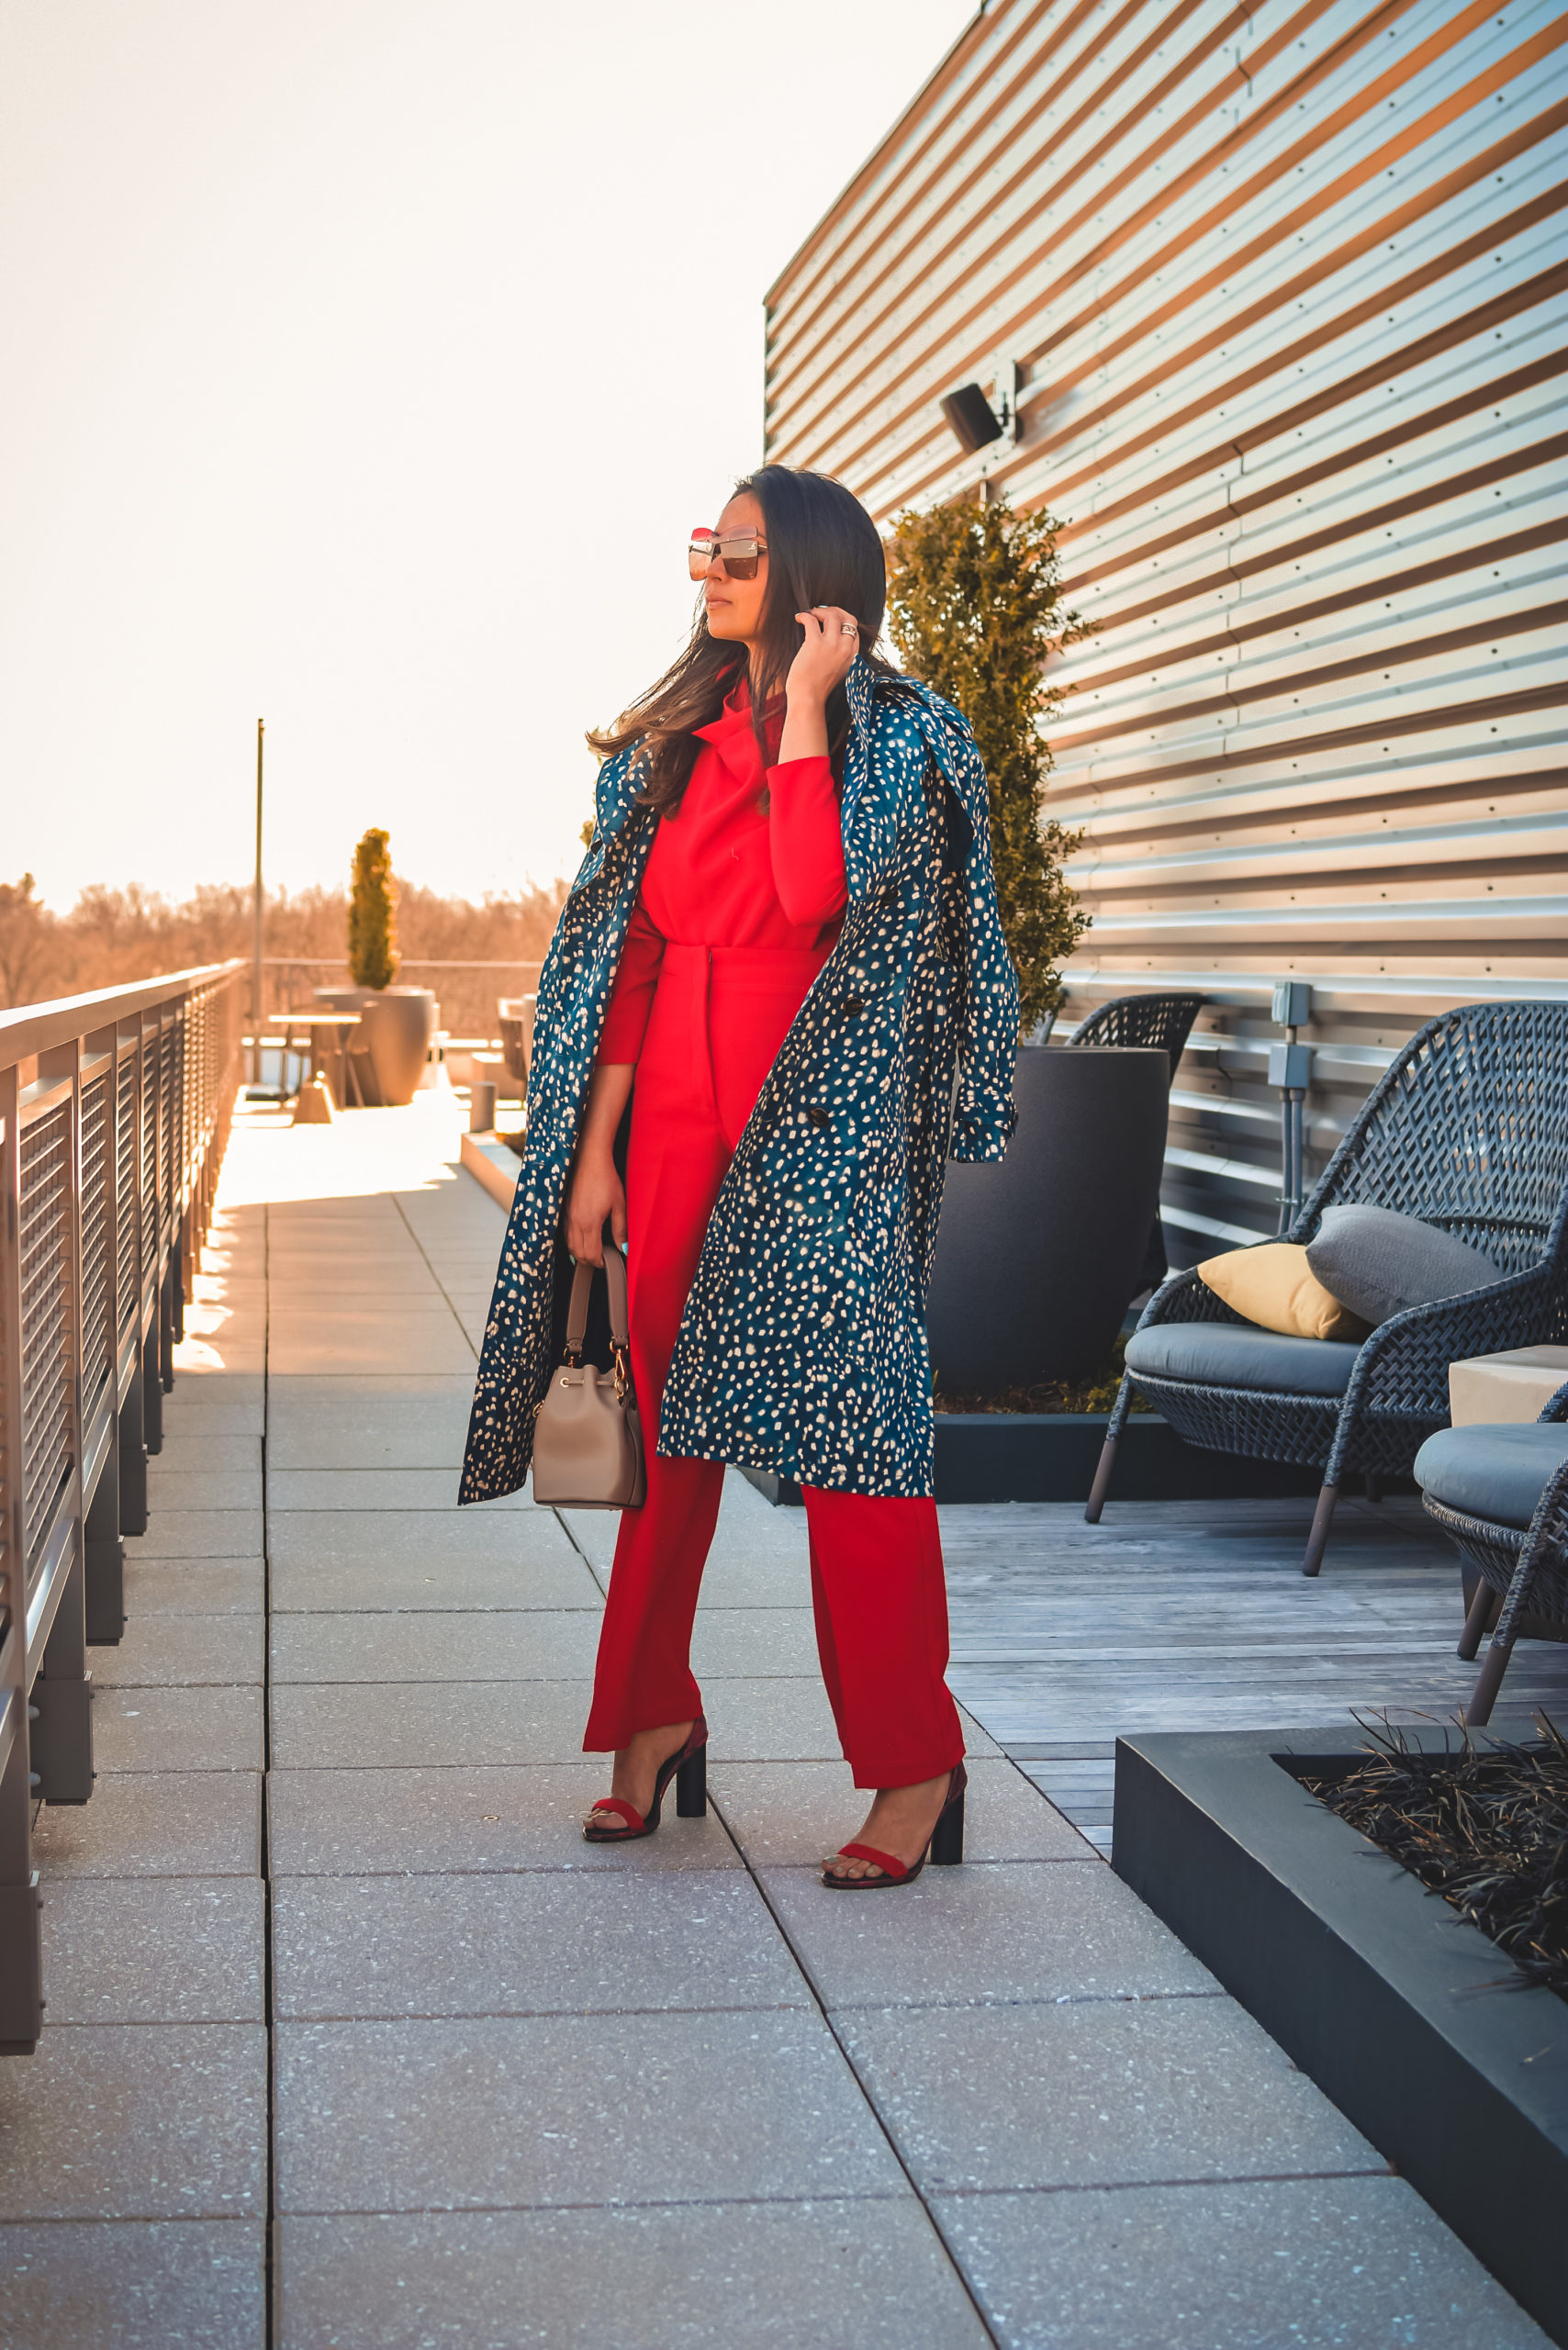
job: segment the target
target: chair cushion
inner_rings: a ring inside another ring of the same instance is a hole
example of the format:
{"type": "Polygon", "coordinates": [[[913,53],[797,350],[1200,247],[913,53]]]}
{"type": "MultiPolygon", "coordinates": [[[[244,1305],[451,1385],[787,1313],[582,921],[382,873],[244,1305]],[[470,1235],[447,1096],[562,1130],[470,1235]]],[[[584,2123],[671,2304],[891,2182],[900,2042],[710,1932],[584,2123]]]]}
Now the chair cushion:
{"type": "Polygon", "coordinates": [[[1310,1270],[1305,1247],[1284,1242],[1271,1242],[1236,1248],[1200,1263],[1196,1270],[1204,1283],[1250,1323],[1284,1335],[1313,1339],[1361,1339],[1370,1326],[1332,1294],[1310,1270]]]}
{"type": "Polygon", "coordinates": [[[1523,1528],[1529,1526],[1547,1481],[1568,1456],[1568,1424],[1508,1424],[1470,1426],[1442,1430],[1428,1438],[1417,1454],[1413,1472],[1424,1493],[1461,1513],[1491,1523],[1523,1528]]]}
{"type": "Polygon", "coordinates": [[[1127,1342],[1126,1360],[1130,1371],[1200,1384],[1302,1395],[1336,1396],[1344,1393],[1361,1348],[1354,1343],[1292,1337],[1234,1324],[1168,1323],[1136,1333],[1127,1342]]]}
{"type": "Polygon", "coordinates": [[[1319,1233],[1305,1248],[1310,1270],[1333,1295],[1374,1326],[1410,1307],[1477,1290],[1505,1278],[1504,1268],[1450,1234],[1417,1218],[1368,1203],[1350,1203],[1324,1210],[1319,1233]]]}

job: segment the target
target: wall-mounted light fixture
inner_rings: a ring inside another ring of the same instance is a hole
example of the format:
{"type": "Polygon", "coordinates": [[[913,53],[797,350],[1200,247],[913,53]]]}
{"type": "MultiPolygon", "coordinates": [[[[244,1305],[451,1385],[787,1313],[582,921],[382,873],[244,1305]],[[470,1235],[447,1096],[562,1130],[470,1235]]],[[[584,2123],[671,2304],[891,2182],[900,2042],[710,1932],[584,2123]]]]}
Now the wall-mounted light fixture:
{"type": "Polygon", "coordinates": [[[967,453],[972,453],[1003,437],[1008,431],[1009,418],[998,418],[979,383],[969,383],[940,399],[943,417],[967,453]]]}

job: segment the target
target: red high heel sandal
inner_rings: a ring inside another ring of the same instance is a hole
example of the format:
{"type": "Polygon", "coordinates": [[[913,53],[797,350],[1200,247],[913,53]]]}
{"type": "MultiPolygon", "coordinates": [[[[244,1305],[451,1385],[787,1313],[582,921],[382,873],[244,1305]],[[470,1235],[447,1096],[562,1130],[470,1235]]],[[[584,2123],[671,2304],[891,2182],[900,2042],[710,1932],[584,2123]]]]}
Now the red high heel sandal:
{"type": "Polygon", "coordinates": [[[934,1865],[957,1865],[963,1860],[964,1803],[968,1772],[961,1760],[950,1773],[947,1796],[924,1852],[913,1866],[907,1866],[896,1856],[857,1841],[842,1847],[834,1859],[863,1859],[883,1871],[880,1876],[841,1877],[833,1874],[831,1866],[823,1870],[821,1882],[830,1889],[868,1890],[911,1884],[919,1876],[928,1857],[934,1865]]]}
{"type": "Polygon", "coordinates": [[[659,1826],[663,1799],[672,1778],[677,1781],[677,1815],[683,1818],[706,1817],[705,1749],[709,1733],[704,1717],[698,1715],[684,1746],[659,1766],[654,1796],[645,1819],[626,1799],[612,1796],[599,1800],[593,1810],[617,1812],[626,1824],[619,1829],[594,1825],[591,1816],[583,1825],[584,1840],[592,1842],[633,1841],[654,1834],[659,1826]]]}

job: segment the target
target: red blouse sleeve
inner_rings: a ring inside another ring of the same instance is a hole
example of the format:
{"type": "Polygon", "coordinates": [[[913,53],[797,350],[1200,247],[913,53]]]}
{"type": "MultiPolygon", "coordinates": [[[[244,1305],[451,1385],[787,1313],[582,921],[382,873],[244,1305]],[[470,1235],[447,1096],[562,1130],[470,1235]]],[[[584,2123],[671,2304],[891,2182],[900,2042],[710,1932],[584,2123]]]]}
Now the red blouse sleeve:
{"type": "Polygon", "coordinates": [[[831,762],[826,756],[812,756],[770,767],[766,774],[770,798],[769,835],[773,878],[786,918],[797,924],[823,924],[836,917],[847,902],[839,803],[831,762]]]}
{"type": "Polygon", "coordinates": [[[635,1064],[639,1058],[658,979],[666,943],[639,901],[631,917],[597,1054],[597,1065],[635,1064]]]}

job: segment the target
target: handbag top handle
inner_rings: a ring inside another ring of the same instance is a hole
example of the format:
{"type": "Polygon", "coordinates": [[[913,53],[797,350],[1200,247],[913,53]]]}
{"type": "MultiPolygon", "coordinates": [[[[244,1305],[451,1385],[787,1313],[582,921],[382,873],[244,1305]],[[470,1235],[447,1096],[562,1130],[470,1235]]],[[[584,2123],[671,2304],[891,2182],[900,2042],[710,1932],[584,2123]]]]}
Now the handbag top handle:
{"type": "MultiPolygon", "coordinates": [[[[625,1262],[618,1248],[610,1241],[604,1242],[604,1269],[607,1280],[610,1331],[612,1346],[618,1357],[624,1357],[629,1346],[629,1316],[625,1262]]],[[[588,1313],[593,1276],[599,1269],[584,1260],[576,1263],[567,1315],[566,1343],[568,1361],[580,1362],[586,1339],[588,1313]]]]}

